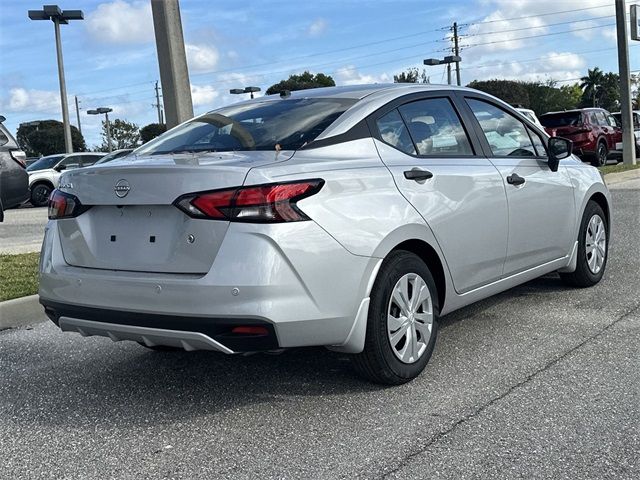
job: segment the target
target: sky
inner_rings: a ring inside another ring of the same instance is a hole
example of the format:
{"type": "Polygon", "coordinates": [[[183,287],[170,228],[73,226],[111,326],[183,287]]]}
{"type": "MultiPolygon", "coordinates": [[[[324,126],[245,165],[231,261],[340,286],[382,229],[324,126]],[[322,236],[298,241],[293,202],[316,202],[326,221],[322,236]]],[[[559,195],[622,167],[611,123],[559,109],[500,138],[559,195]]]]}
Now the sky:
{"type": "MultiPolygon", "coordinates": [[[[617,71],[617,62],[614,0],[315,0],[232,1],[226,0],[182,0],[180,4],[195,114],[238,101],[238,95],[229,95],[229,89],[256,85],[264,91],[272,84],[305,70],[330,74],[338,85],[394,81],[392,76],[410,67],[426,68],[431,83],[446,83],[444,66],[423,67],[422,59],[450,55],[452,22],[459,23],[462,85],[478,80],[495,78],[573,83],[595,66],[604,71],[617,71]]],[[[100,116],[87,115],[86,110],[98,107],[113,107],[111,118],[121,118],[142,126],[157,121],[154,86],[159,77],[150,0],[63,0],[58,5],[63,9],[83,9],[86,19],[61,26],[65,70],[71,122],[77,126],[74,97],[78,97],[82,130],[89,148],[100,144],[100,116]]],[[[14,134],[21,122],[48,119],[61,119],[60,99],[52,21],[29,21],[26,10],[43,8],[41,3],[22,0],[0,0],[0,113],[7,118],[5,124],[14,134]]],[[[631,71],[640,70],[640,42],[630,42],[631,71]]]]}

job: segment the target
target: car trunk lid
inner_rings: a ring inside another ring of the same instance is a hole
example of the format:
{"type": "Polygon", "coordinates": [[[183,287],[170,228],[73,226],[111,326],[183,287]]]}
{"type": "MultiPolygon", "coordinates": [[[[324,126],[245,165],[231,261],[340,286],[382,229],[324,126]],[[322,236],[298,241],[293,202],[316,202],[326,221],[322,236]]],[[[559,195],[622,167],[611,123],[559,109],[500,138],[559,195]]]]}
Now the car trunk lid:
{"type": "Polygon", "coordinates": [[[172,204],[177,198],[187,193],[241,186],[251,168],[286,159],[284,153],[257,151],[207,154],[163,155],[144,158],[126,158],[94,167],[67,172],[62,179],[60,189],[77,197],[82,204],[92,207],[76,218],[62,219],[57,221],[65,261],[72,266],[101,269],[166,273],[204,274],[210,270],[228,227],[227,221],[195,219],[188,216],[172,204]]]}

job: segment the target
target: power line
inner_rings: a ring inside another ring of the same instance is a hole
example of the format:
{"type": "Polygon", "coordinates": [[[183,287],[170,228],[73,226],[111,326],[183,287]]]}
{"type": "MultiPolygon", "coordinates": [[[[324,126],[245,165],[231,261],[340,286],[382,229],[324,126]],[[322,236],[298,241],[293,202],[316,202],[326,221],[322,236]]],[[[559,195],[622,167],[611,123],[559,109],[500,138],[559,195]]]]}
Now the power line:
{"type": "Polygon", "coordinates": [[[577,32],[582,31],[591,30],[597,28],[612,26],[616,26],[615,22],[610,24],[606,24],[565,31],[553,32],[551,33],[534,35],[521,37],[511,38],[504,40],[493,41],[474,44],[469,45],[465,45],[461,47],[466,49],[481,46],[515,41],[520,40],[534,38],[538,38],[558,35],[577,32]]]}
{"type": "Polygon", "coordinates": [[[487,24],[492,23],[527,19],[567,13],[572,13],[581,11],[585,11],[608,7],[613,7],[613,4],[605,4],[597,6],[589,7],[560,11],[556,11],[533,15],[524,16],[508,18],[504,19],[500,19],[481,21],[475,21],[464,23],[459,24],[460,27],[466,27],[474,25],[487,24]]]}
{"type": "MultiPolygon", "coordinates": [[[[565,22],[561,22],[550,24],[520,28],[487,32],[480,33],[464,34],[459,36],[463,38],[467,38],[479,36],[491,35],[503,33],[508,33],[527,30],[535,29],[544,28],[577,23],[586,22],[609,18],[613,18],[616,16],[610,15],[606,16],[596,17],[580,20],[574,20],[565,22]]],[[[447,39],[443,39],[440,41],[449,41],[448,37],[447,39]]],[[[591,27],[596,28],[602,25],[598,25],[597,27],[591,27]]]]}

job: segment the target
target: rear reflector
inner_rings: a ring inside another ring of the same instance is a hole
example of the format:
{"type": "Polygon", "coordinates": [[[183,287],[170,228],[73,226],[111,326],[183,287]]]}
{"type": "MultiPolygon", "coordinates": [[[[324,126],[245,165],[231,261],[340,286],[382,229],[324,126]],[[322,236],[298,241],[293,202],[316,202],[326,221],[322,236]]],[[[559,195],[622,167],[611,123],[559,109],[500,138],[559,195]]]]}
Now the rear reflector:
{"type": "Polygon", "coordinates": [[[302,181],[243,187],[184,195],[176,200],[173,204],[188,215],[195,218],[257,223],[273,223],[310,220],[297,206],[297,201],[315,194],[322,188],[324,181],[320,179],[302,181]]]}
{"type": "Polygon", "coordinates": [[[49,199],[48,214],[48,218],[53,220],[57,219],[70,218],[76,217],[90,208],[82,205],[78,199],[78,198],[73,195],[63,192],[55,188],[51,194],[49,199]]]}
{"type": "Polygon", "coordinates": [[[240,326],[234,327],[230,332],[234,334],[251,335],[268,335],[269,333],[266,327],[258,326],[240,326]]]}

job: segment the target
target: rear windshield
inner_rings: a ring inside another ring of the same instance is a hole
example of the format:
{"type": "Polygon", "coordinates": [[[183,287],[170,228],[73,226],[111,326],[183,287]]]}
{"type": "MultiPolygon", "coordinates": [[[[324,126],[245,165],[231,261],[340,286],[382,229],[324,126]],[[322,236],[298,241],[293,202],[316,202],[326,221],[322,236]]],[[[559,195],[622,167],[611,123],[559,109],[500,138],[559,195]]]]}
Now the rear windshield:
{"type": "Polygon", "coordinates": [[[48,169],[53,168],[65,155],[53,155],[49,156],[43,157],[33,163],[26,168],[27,171],[32,171],[48,169]]]}
{"type": "Polygon", "coordinates": [[[295,150],[311,142],[352,105],[357,101],[353,99],[319,98],[302,98],[252,102],[223,108],[196,118],[167,132],[136,151],[136,155],[148,155],[187,152],[216,152],[227,151],[272,150],[278,148],[284,150],[295,150]]]}
{"type": "Polygon", "coordinates": [[[550,114],[546,114],[541,116],[539,120],[544,127],[551,127],[578,126],[582,125],[582,116],[581,112],[562,112],[564,113],[550,114]]]}

